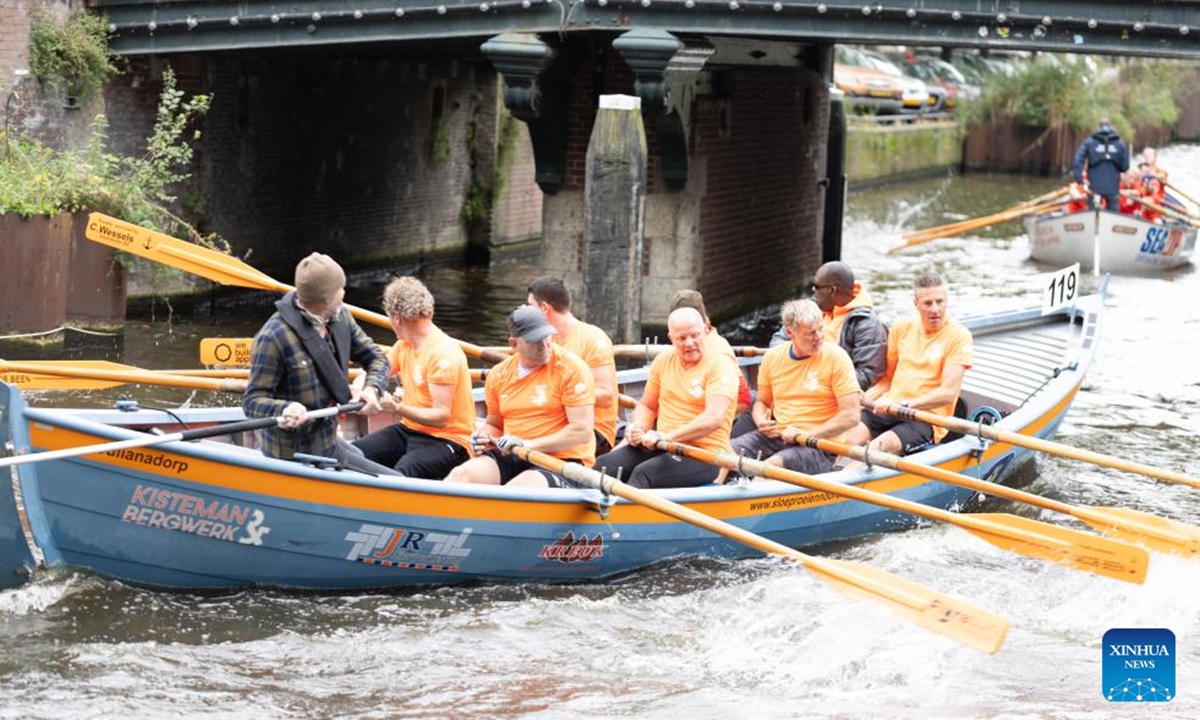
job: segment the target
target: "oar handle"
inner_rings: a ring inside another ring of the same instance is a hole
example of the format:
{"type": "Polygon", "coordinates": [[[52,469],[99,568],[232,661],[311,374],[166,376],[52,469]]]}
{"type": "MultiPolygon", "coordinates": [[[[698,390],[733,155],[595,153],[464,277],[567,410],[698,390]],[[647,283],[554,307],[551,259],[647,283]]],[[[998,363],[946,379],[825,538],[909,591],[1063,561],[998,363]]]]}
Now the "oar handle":
{"type": "MultiPolygon", "coordinates": [[[[144,437],[135,438],[72,448],[0,458],[0,467],[19,465],[80,456],[106,453],[126,449],[159,445],[179,441],[188,441],[231,434],[280,425],[283,421],[283,416],[261,418],[161,435],[148,434],[144,437]]],[[[362,408],[365,403],[357,402],[307,412],[307,418],[312,419],[322,418],[345,412],[353,412],[362,408]]]]}

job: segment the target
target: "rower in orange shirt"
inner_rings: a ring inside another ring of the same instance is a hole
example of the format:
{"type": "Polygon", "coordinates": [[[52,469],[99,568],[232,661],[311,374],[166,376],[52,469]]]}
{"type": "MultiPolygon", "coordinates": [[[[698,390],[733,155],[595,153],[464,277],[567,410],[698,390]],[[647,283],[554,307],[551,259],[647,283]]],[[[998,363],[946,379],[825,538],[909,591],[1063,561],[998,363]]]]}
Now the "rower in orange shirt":
{"type": "Polygon", "coordinates": [[[860,424],[846,435],[847,444],[860,445],[870,441],[870,448],[896,454],[905,454],[931,442],[940,441],[947,431],[918,421],[906,421],[894,415],[874,412],[877,407],[900,405],[952,417],[966,371],[973,364],[973,341],[970,331],[949,316],[946,285],[940,274],[928,273],[918,276],[914,282],[914,303],[919,316],[903,318],[895,323],[889,333],[887,370],[882,379],[866,392],[860,424]]]}
{"type": "Polygon", "coordinates": [[[637,488],[691,487],[721,481],[727,472],[722,468],[655,449],[658,440],[673,440],[718,453],[731,452],[730,435],[737,390],[736,376],[740,371],[732,358],[720,352],[712,352],[706,340],[707,326],[698,310],[682,306],[668,315],[668,331],[673,347],[659,354],[651,363],[645,388],[633,412],[633,421],[626,427],[625,440],[611,452],[597,458],[595,466],[637,488]]]}
{"type": "Polygon", "coordinates": [[[618,418],[618,399],[614,345],[603,329],[576,318],[571,311],[572,299],[570,291],[562,279],[549,275],[536,278],[527,288],[528,304],[541,310],[557,332],[552,336],[553,341],[574,353],[588,365],[592,372],[595,385],[596,410],[595,415],[596,455],[610,451],[615,444],[618,418]]]}
{"type": "Polygon", "coordinates": [[[1137,168],[1131,168],[1122,174],[1119,186],[1119,213],[1127,215],[1137,215],[1142,206],[1136,199],[1141,196],[1140,180],[1141,176],[1137,168]]]}
{"type": "Polygon", "coordinates": [[[471,438],[476,418],[468,363],[462,348],[433,323],[434,297],[420,280],[407,276],[394,279],[384,291],[383,306],[397,340],[388,353],[390,372],[401,380],[398,394],[385,394],[381,399],[383,409],[399,415],[400,422],[372,433],[353,442],[370,460],[388,466],[409,477],[442,479],[455,467],[470,458],[471,438]]]}
{"type": "MultiPolygon", "coordinates": [[[[669,313],[681,307],[689,307],[698,311],[702,317],[706,328],[706,349],[711,352],[719,352],[725,354],[734,359],[736,365],[736,356],[730,344],[716,329],[712,323],[706,310],[701,293],[691,289],[683,289],[676,292],[673,296],[669,306],[669,313]]],[[[744,374],[739,371],[738,376],[738,388],[736,413],[742,413],[751,409],[752,397],[749,386],[744,374]]]]}
{"type": "Polygon", "coordinates": [[[758,375],[758,393],[752,413],[757,429],[735,438],[732,444],[736,453],[752,457],[765,457],[767,462],[791,470],[811,474],[825,473],[832,468],[834,457],[824,451],[796,444],[799,435],[840,440],[845,432],[858,425],[861,393],[854,366],[847,352],[825,336],[823,310],[812,300],[792,300],[781,307],[781,319],[791,341],[771,348],[763,358],[758,375]]]}
{"type": "MultiPolygon", "coordinates": [[[[1152,173],[1148,173],[1141,178],[1141,199],[1160,208],[1166,207],[1165,187],[1158,176],[1152,173]]],[[[1147,221],[1161,224],[1163,216],[1162,212],[1140,203],[1140,216],[1147,221]]]]}
{"type": "Polygon", "coordinates": [[[532,465],[511,454],[513,447],[521,446],[591,467],[595,460],[594,411],[595,402],[594,383],[590,369],[573,353],[554,345],[549,338],[556,332],[539,309],[524,304],[508,315],[509,343],[515,353],[490,370],[485,381],[486,417],[482,427],[474,436],[476,456],[452,471],[446,481],[532,487],[578,487],[559,474],[532,465]]]}

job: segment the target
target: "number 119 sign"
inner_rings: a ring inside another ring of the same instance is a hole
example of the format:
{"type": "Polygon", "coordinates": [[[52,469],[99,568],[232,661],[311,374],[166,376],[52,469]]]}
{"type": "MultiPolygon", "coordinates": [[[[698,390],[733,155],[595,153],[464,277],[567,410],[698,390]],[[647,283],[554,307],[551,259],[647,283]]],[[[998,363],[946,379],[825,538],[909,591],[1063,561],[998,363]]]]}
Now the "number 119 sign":
{"type": "Polygon", "coordinates": [[[1042,315],[1046,315],[1065,307],[1074,307],[1076,297],[1079,290],[1079,278],[1080,264],[1076,263],[1053,274],[1043,287],[1042,315]]]}

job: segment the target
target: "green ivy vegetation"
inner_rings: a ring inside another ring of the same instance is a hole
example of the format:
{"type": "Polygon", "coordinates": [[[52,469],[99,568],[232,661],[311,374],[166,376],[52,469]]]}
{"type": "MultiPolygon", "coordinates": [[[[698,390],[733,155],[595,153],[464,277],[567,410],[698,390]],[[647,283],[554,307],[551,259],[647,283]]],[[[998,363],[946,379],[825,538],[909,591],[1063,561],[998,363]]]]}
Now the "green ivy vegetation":
{"type": "Polygon", "coordinates": [[[1084,130],[1095,128],[1101,118],[1108,117],[1121,134],[1132,137],[1140,130],[1173,125],[1178,119],[1180,106],[1187,83],[1193,76],[1193,70],[1178,61],[1141,59],[1110,61],[1084,57],[1056,56],[1038,56],[1009,76],[998,74],[991,76],[980,97],[971,103],[963,103],[959,121],[968,124],[1012,124],[1045,128],[1049,131],[1084,130]]]}
{"type": "MultiPolygon", "coordinates": [[[[173,234],[185,231],[195,240],[203,240],[196,231],[168,209],[175,200],[174,188],[189,176],[194,142],[200,138],[200,131],[193,129],[194,121],[209,110],[211,96],[196,95],[189,98],[177,88],[174,73],[169,68],[163,72],[163,84],[153,129],[143,154],[135,157],[114,155],[105,149],[108,124],[103,114],[95,117],[87,146],[81,150],[57,150],[22,136],[6,138],[0,162],[0,213],[16,213],[24,217],[97,210],[145,227],[173,234]]],[[[208,237],[209,244],[223,245],[219,238],[208,237]]]]}
{"type": "Polygon", "coordinates": [[[29,57],[30,67],[35,77],[43,83],[63,86],[68,94],[86,98],[98,92],[117,69],[108,50],[107,37],[107,18],[81,10],[71,13],[65,21],[60,21],[44,9],[38,8],[33,12],[30,36],[29,57]]]}

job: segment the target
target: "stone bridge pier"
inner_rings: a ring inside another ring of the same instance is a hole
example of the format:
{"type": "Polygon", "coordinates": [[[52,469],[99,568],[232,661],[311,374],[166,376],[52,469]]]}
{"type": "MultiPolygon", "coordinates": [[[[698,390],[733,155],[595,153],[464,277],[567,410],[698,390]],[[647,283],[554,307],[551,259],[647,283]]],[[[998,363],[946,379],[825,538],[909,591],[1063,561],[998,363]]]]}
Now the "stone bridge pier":
{"type": "MultiPolygon", "coordinates": [[[[640,329],[620,321],[635,303],[641,323],[661,334],[673,292],[690,287],[703,293],[712,316],[726,317],[799,290],[833,247],[823,247],[829,168],[831,45],[724,38],[684,38],[659,30],[635,30],[620,34],[572,35],[564,43],[531,34],[510,33],[491,38],[481,49],[505,79],[504,101],[514,116],[528,123],[535,159],[537,183],[544,194],[541,255],[542,271],[564,277],[573,289],[581,315],[609,331],[616,340],[637,342],[640,329]],[[625,196],[642,207],[598,206],[601,197],[612,204],[612,196],[588,192],[589,152],[601,97],[616,94],[639,97],[646,146],[643,196],[625,196]],[[597,257],[596,233],[631,212],[642,220],[628,244],[612,245],[613,254],[633,246],[633,261],[615,266],[597,257]],[[641,292],[612,293],[612,286],[638,288],[641,292]]],[[[835,216],[840,226],[840,192],[835,216]]]]}

